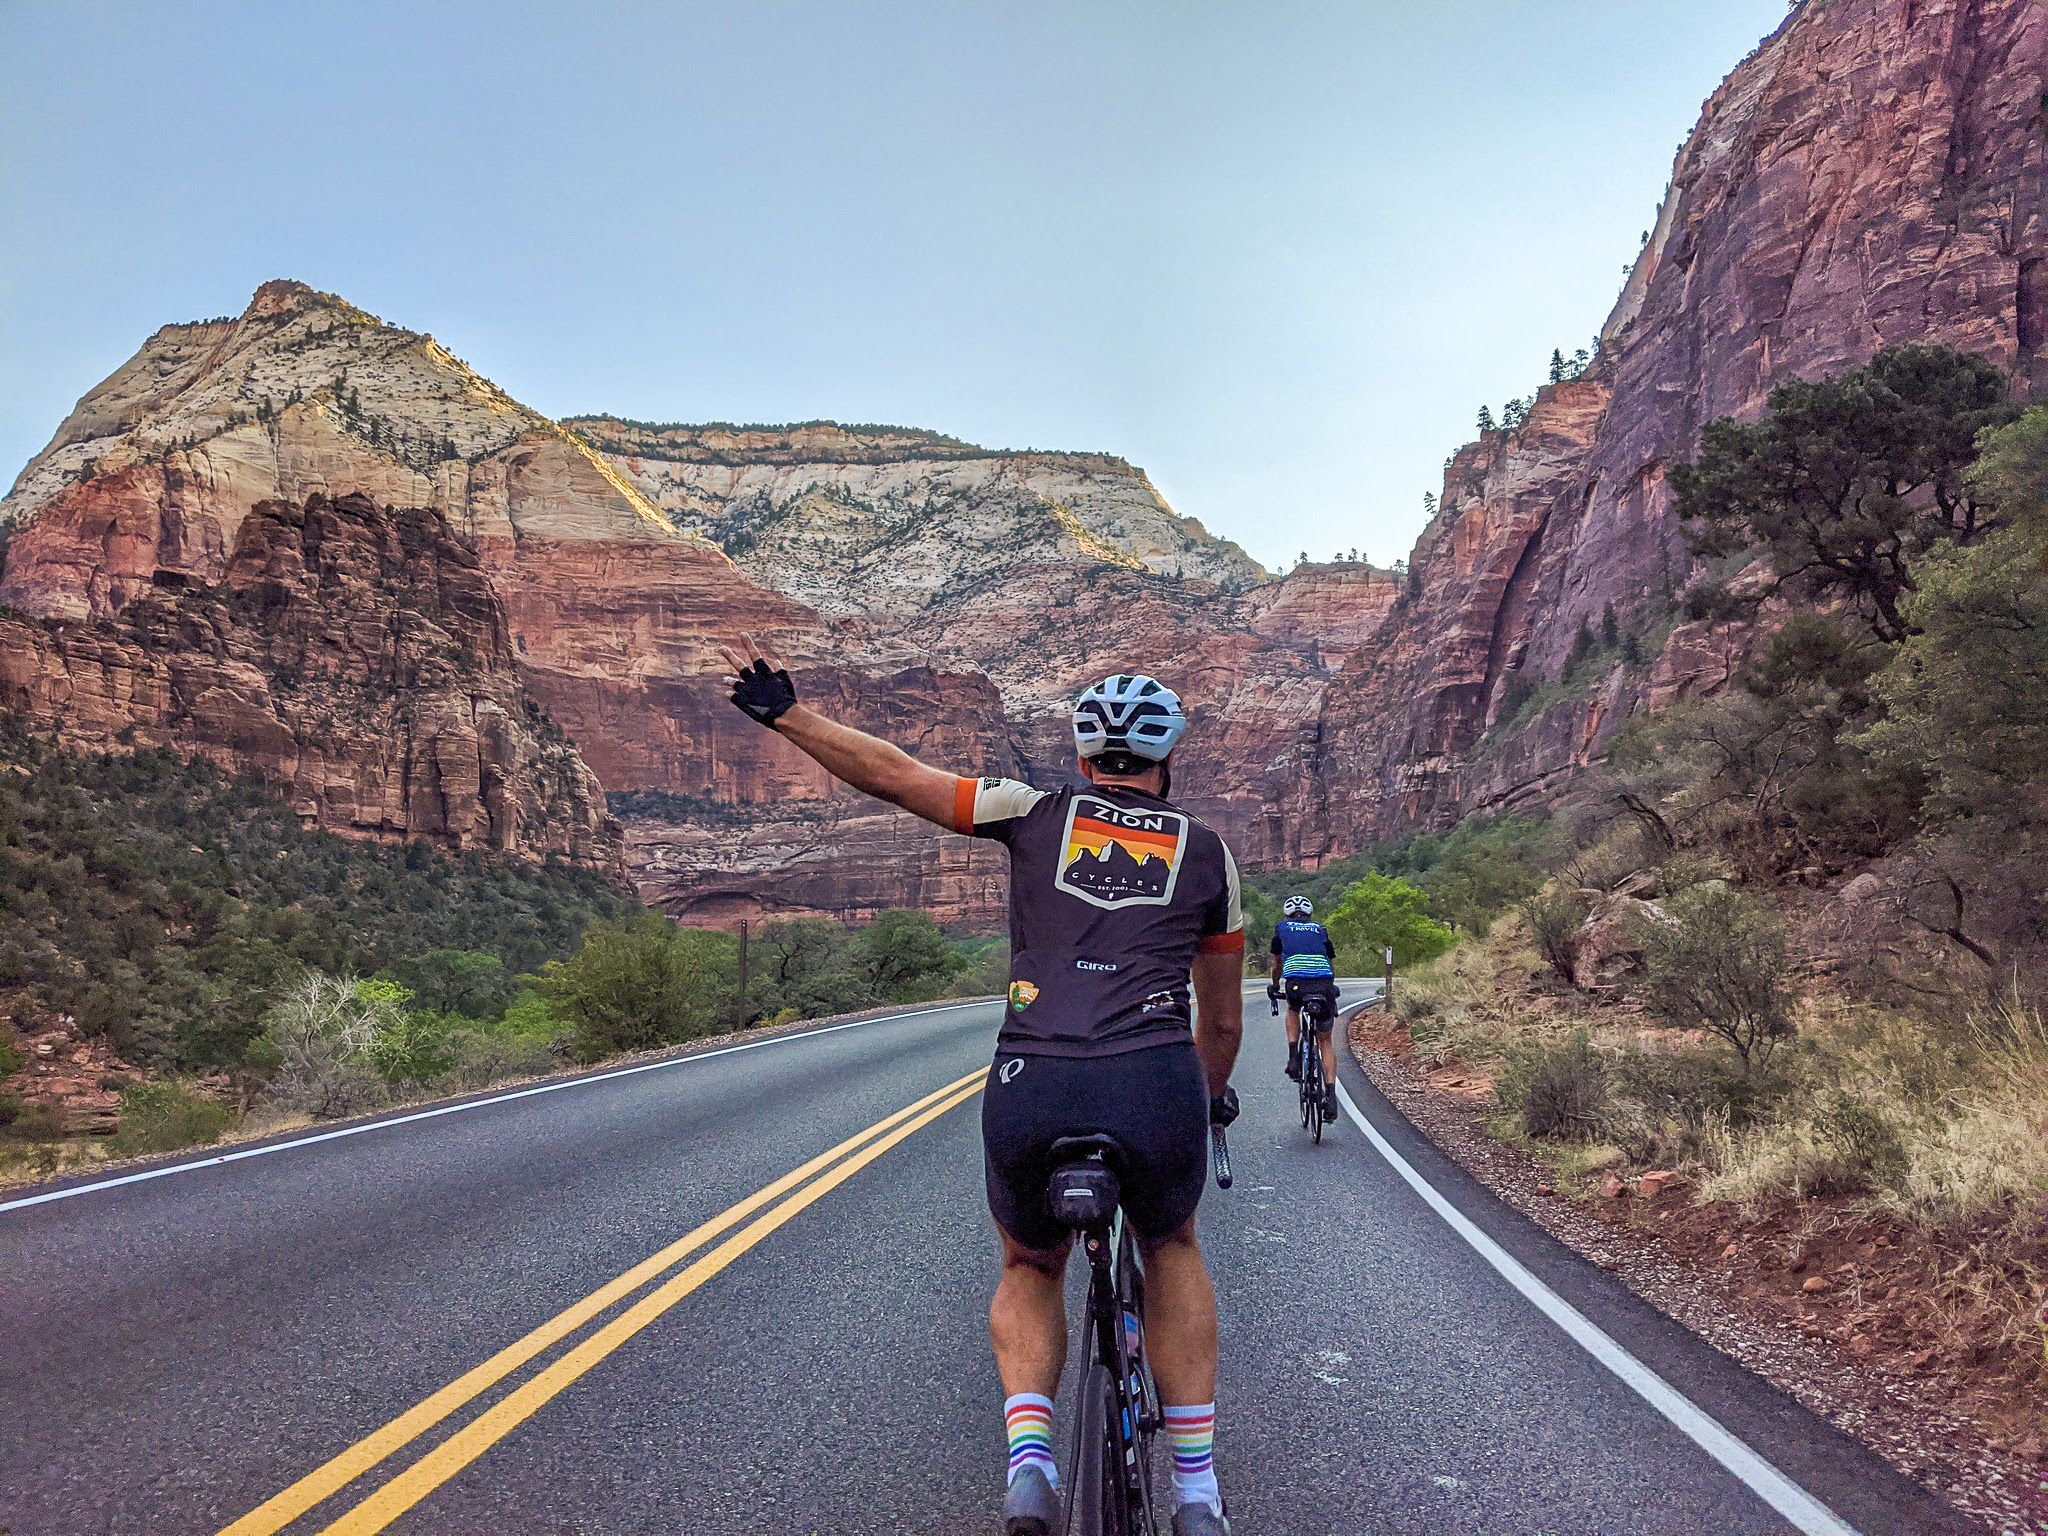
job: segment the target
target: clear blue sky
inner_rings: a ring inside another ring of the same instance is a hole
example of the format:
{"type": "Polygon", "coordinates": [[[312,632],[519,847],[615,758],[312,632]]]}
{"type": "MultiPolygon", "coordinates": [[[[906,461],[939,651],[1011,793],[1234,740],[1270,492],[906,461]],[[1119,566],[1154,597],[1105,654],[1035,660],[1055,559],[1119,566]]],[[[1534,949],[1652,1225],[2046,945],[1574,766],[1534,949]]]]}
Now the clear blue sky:
{"type": "Polygon", "coordinates": [[[1784,0],[1148,0],[577,4],[0,0],[0,175],[8,234],[0,253],[0,475],[11,479],[74,402],[163,322],[239,311],[259,281],[295,276],[440,340],[536,409],[674,420],[835,418],[928,426],[985,444],[1111,450],[1146,468],[1175,505],[1269,563],[1356,546],[1380,563],[1407,552],[1445,455],[1469,436],[1476,409],[1534,389],[1553,345],[1583,345],[1608,311],[1703,98],[1785,13],[1784,0]]]}

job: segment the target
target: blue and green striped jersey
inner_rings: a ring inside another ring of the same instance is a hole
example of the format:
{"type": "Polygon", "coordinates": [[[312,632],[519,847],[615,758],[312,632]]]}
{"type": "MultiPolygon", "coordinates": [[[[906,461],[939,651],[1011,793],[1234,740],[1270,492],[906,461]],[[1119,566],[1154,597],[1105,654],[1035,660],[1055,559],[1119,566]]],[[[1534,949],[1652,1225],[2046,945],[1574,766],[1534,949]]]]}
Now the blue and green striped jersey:
{"type": "Polygon", "coordinates": [[[1282,977],[1332,977],[1335,949],[1324,926],[1317,922],[1283,918],[1275,926],[1271,952],[1282,959],[1282,977]]]}

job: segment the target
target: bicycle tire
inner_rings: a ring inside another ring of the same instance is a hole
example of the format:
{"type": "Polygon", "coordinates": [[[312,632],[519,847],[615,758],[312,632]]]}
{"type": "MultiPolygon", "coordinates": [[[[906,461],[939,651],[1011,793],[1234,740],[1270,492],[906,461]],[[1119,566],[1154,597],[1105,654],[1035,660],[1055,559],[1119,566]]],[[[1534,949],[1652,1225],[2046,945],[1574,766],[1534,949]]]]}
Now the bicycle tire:
{"type": "Polygon", "coordinates": [[[1112,1473],[1115,1451],[1108,1418],[1112,1389],[1108,1371],[1099,1360],[1091,1358],[1080,1375],[1072,1473],[1067,1503],[1065,1536],[1128,1536],[1121,1528],[1120,1509],[1116,1494],[1117,1477],[1112,1473]]]}
{"type": "Polygon", "coordinates": [[[1123,1363],[1128,1376],[1136,1376],[1132,1432],[1135,1448],[1136,1487],[1129,1525],[1131,1530],[1149,1536],[1155,1531],[1153,1472],[1153,1450],[1157,1425],[1164,1419],[1144,1340],[1144,1274],[1127,1221],[1121,1225],[1117,1270],[1117,1299],[1122,1310],[1137,1318],[1138,1351],[1134,1369],[1130,1360],[1123,1363]]]}

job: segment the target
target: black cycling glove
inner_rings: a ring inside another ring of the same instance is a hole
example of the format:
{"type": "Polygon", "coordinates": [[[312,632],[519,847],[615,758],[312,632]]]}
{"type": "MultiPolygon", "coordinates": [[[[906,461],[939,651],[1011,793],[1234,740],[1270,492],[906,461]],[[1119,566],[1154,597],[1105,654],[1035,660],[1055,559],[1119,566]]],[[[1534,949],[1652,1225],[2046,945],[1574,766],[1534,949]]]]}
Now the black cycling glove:
{"type": "Polygon", "coordinates": [[[1210,1108],[1210,1118],[1213,1125],[1228,1127],[1240,1114],[1239,1098],[1234,1088],[1227,1086],[1221,1094],[1212,1098],[1210,1108]]]}
{"type": "Polygon", "coordinates": [[[757,659],[750,666],[741,670],[734,679],[731,697],[733,704],[761,724],[770,727],[797,702],[796,692],[787,669],[770,669],[765,661],[757,659]]]}

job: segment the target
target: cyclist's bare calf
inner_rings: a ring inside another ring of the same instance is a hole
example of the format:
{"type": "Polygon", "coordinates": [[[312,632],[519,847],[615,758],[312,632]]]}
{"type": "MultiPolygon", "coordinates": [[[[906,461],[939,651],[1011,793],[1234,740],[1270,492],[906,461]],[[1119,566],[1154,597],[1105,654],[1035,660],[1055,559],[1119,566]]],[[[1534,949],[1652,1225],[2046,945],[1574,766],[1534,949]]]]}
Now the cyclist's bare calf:
{"type": "Polygon", "coordinates": [[[999,1231],[1003,1250],[1003,1269],[990,1308],[990,1336],[1005,1396],[1031,1392],[1050,1398],[1056,1393],[1066,1359],[1068,1337],[1064,1298],[1064,1273],[1072,1245],[1069,1239],[1052,1250],[1034,1250],[999,1231]]]}
{"type": "Polygon", "coordinates": [[[1192,1220],[1167,1238],[1141,1243],[1145,1259],[1146,1301],[1146,1345],[1162,1401],[1169,1404],[1210,1403],[1217,1393],[1218,1327],[1214,1291],[1195,1235],[1195,1224],[1192,1220]]]}

